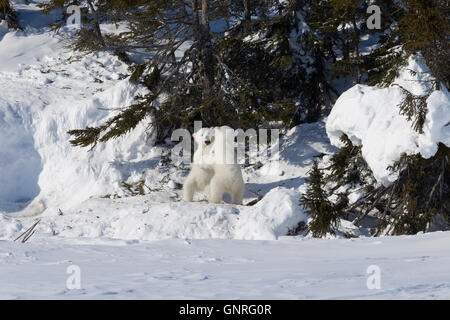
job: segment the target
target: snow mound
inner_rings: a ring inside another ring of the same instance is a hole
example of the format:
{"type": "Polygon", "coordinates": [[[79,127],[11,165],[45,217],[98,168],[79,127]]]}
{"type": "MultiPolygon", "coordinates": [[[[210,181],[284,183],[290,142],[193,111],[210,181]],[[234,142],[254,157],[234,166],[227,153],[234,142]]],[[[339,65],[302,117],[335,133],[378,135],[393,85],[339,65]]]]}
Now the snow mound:
{"type": "MultiPolygon", "coordinates": [[[[299,194],[292,189],[276,188],[271,191],[255,206],[237,206],[225,204],[218,205],[201,202],[174,202],[175,193],[157,192],[148,195],[115,199],[90,199],[76,205],[72,209],[55,212],[48,210],[39,217],[41,221],[36,229],[36,238],[46,238],[53,236],[68,238],[96,238],[134,240],[158,240],[174,238],[189,239],[236,239],[273,240],[287,234],[288,230],[297,226],[300,221],[307,222],[307,216],[302,212],[298,203],[299,194]]],[[[34,218],[30,217],[17,218],[13,215],[0,215],[0,239],[10,240],[16,237],[34,222],[34,218]]]]}
{"type": "MultiPolygon", "coordinates": [[[[400,115],[398,106],[404,98],[403,90],[398,86],[393,85],[387,88],[372,87],[364,85],[356,85],[342,94],[336,102],[327,120],[326,130],[332,144],[342,148],[341,136],[345,133],[354,145],[362,145],[362,155],[373,172],[375,178],[386,187],[398,178],[386,168],[400,158],[402,152],[409,155],[419,153],[425,158],[432,157],[437,151],[439,141],[450,147],[450,128],[448,124],[450,120],[450,96],[446,88],[442,86],[442,91],[433,91],[427,100],[428,109],[422,134],[417,133],[412,127],[412,122],[407,120],[405,116],[400,115]]],[[[424,95],[429,89],[427,81],[427,69],[421,58],[411,56],[407,67],[402,70],[398,78],[394,82],[416,95],[424,95]]]]}
{"type": "Polygon", "coordinates": [[[289,229],[294,228],[301,222],[307,223],[308,217],[301,209],[299,203],[299,193],[293,190],[280,187],[276,187],[267,193],[266,196],[245,214],[241,214],[237,226],[235,234],[237,239],[255,240],[262,239],[273,240],[288,233],[289,229]]]}

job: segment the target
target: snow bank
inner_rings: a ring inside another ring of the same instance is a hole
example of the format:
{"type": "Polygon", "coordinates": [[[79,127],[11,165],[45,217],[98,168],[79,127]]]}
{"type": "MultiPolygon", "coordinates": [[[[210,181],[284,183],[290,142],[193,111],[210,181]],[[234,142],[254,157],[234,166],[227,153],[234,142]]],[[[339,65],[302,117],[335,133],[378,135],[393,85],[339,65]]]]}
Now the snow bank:
{"type": "MultiPolygon", "coordinates": [[[[291,189],[281,188],[276,188],[271,191],[255,206],[238,206],[226,204],[219,205],[202,202],[192,202],[174,201],[176,197],[175,192],[157,192],[144,196],[140,196],[117,199],[90,199],[78,204],[67,210],[58,211],[48,210],[39,216],[41,221],[36,230],[36,238],[45,238],[55,236],[67,238],[108,238],[132,240],[158,240],[174,238],[189,239],[236,239],[273,240],[287,234],[288,230],[297,226],[300,221],[307,222],[307,216],[302,212],[298,203],[299,193],[291,189]]],[[[0,215],[0,239],[12,240],[35,221],[33,217],[17,218],[13,215],[8,216],[0,215]]]]}
{"type": "MultiPolygon", "coordinates": [[[[387,88],[371,87],[364,85],[356,85],[341,95],[330,113],[326,125],[327,134],[332,144],[341,148],[340,136],[345,133],[355,145],[362,145],[362,155],[367,162],[377,180],[386,186],[396,180],[395,176],[386,168],[400,158],[401,153],[412,154],[420,153],[423,157],[428,158],[436,153],[439,141],[450,147],[450,126],[447,125],[450,120],[450,95],[445,87],[440,91],[434,91],[427,99],[428,110],[422,134],[418,134],[412,127],[412,122],[406,120],[405,116],[400,115],[398,106],[404,98],[401,88],[394,85],[387,88]]],[[[429,91],[429,85],[426,81],[429,76],[424,72],[428,71],[421,57],[410,57],[408,66],[401,71],[399,77],[394,82],[416,95],[422,95],[429,91]],[[410,70],[416,71],[414,75],[410,70]]]]}
{"type": "Polygon", "coordinates": [[[133,103],[135,94],[143,93],[143,89],[128,82],[128,66],[115,57],[107,53],[85,54],[73,52],[65,48],[63,38],[69,41],[73,31],[63,28],[57,33],[49,30],[47,24],[61,17],[58,10],[48,15],[42,15],[34,0],[30,3],[15,3],[23,29],[19,31],[7,30],[0,23],[0,87],[2,93],[0,99],[0,213],[21,211],[28,204],[33,201],[21,214],[26,215],[36,215],[47,208],[56,212],[60,208],[65,210],[91,197],[98,197],[110,194],[124,195],[120,184],[131,176],[138,177],[149,167],[148,161],[154,159],[153,138],[147,135],[145,121],[125,137],[97,146],[93,152],[70,146],[68,131],[101,124],[121,109],[133,103]]]}
{"type": "MultiPolygon", "coordinates": [[[[137,129],[122,138],[97,146],[93,152],[70,146],[68,130],[98,125],[118,112],[117,110],[133,103],[134,96],[144,89],[129,83],[127,77],[119,81],[118,77],[127,73],[127,66],[111,55],[104,53],[75,58],[59,52],[59,57],[55,54],[45,57],[42,62],[20,67],[17,72],[0,72],[0,86],[3,92],[0,103],[0,211],[19,211],[25,202],[33,199],[48,208],[68,208],[93,196],[102,196],[121,192],[121,183],[136,171],[142,173],[146,161],[155,156],[152,151],[153,138],[147,136],[146,123],[140,124],[137,129]]],[[[26,212],[23,214],[37,214],[40,212],[26,212]]]]}

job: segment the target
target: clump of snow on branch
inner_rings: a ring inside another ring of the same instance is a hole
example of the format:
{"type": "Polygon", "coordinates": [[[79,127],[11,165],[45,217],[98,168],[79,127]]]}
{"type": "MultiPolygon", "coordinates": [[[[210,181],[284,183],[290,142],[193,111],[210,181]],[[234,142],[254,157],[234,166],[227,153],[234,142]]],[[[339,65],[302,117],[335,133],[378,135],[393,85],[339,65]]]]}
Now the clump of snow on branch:
{"type": "Polygon", "coordinates": [[[362,145],[362,154],[377,180],[385,186],[389,185],[398,178],[388,170],[389,166],[399,159],[403,152],[409,155],[419,153],[425,158],[430,158],[436,153],[439,141],[450,147],[450,95],[446,88],[442,85],[440,90],[433,91],[426,100],[428,108],[422,134],[414,130],[412,122],[407,120],[406,116],[400,114],[399,105],[404,98],[403,88],[415,95],[424,95],[430,91],[431,81],[427,72],[428,69],[420,56],[411,56],[406,67],[399,72],[399,76],[389,88],[372,87],[365,85],[356,85],[342,94],[336,102],[327,120],[326,130],[332,144],[341,148],[340,136],[345,133],[354,145],[362,145]]]}

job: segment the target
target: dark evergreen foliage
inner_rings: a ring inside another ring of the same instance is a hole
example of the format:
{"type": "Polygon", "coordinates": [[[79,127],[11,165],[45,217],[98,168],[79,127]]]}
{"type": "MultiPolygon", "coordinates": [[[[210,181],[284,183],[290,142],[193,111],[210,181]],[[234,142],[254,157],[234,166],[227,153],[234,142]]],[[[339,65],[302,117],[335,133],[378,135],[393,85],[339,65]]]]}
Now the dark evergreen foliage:
{"type": "Polygon", "coordinates": [[[404,13],[399,22],[399,27],[404,47],[409,53],[421,52],[425,59],[434,77],[448,88],[450,85],[450,54],[450,40],[449,36],[450,30],[450,2],[447,0],[403,0],[399,2],[404,9],[404,13]]]}
{"type": "MultiPolygon", "coordinates": [[[[330,106],[337,96],[337,92],[331,86],[328,80],[327,62],[318,45],[321,41],[313,31],[303,32],[303,13],[296,6],[280,7],[279,16],[272,18],[265,16],[270,7],[268,2],[251,1],[243,3],[232,1],[225,3],[221,1],[191,1],[192,7],[187,10],[185,1],[175,0],[138,3],[140,9],[132,8],[133,3],[127,3],[127,14],[122,18],[129,23],[130,31],[114,37],[104,37],[107,46],[117,49],[125,56],[127,51],[138,49],[152,54],[153,58],[147,62],[134,67],[130,80],[134,83],[142,83],[151,91],[138,102],[147,106],[147,114],[141,112],[142,120],[149,114],[153,119],[153,126],[160,142],[175,128],[191,127],[194,120],[202,120],[205,126],[228,125],[245,129],[271,125],[286,128],[307,121],[316,121],[326,106],[330,106]],[[211,32],[208,20],[228,19],[242,15],[243,20],[220,33],[211,32]],[[192,45],[180,59],[175,58],[175,51],[187,41],[192,41],[192,45]],[[249,22],[247,10],[261,17],[249,22]],[[260,38],[253,42],[247,38],[260,38]],[[167,28],[168,23],[174,27],[167,28]]],[[[83,129],[69,131],[76,137],[71,141],[75,145],[87,145],[119,135],[108,133],[113,123],[82,133],[83,129]]],[[[116,119],[123,118],[132,113],[125,111],[116,119]]]]}
{"type": "Polygon", "coordinates": [[[12,6],[9,0],[0,0],[0,21],[4,20],[8,23],[8,28],[13,29],[20,29],[20,25],[18,19],[18,15],[17,13],[12,6]]]}
{"type": "Polygon", "coordinates": [[[401,86],[400,86],[405,96],[405,97],[399,106],[400,114],[406,116],[407,120],[412,122],[412,126],[414,130],[422,134],[423,132],[423,126],[425,122],[427,111],[427,105],[426,101],[430,95],[431,92],[427,94],[423,95],[415,95],[410,92],[401,86]]]}
{"type": "Polygon", "coordinates": [[[308,182],[309,184],[306,193],[301,197],[300,202],[307,213],[311,215],[312,219],[308,226],[308,232],[311,232],[313,237],[322,237],[328,234],[335,234],[335,230],[339,227],[339,211],[336,209],[334,204],[328,199],[329,195],[324,189],[325,183],[323,175],[321,171],[318,167],[317,161],[315,161],[310,172],[308,182]]]}
{"type": "Polygon", "coordinates": [[[437,152],[431,159],[424,159],[419,154],[410,156],[404,155],[390,168],[393,172],[399,172],[399,178],[388,188],[390,196],[387,199],[386,207],[380,219],[380,224],[377,232],[398,235],[403,234],[415,234],[420,231],[426,232],[433,225],[438,215],[446,221],[446,225],[438,226],[444,230],[450,227],[449,223],[450,219],[450,167],[448,164],[450,153],[450,149],[441,143],[437,152]]]}
{"type": "Polygon", "coordinates": [[[363,158],[361,154],[361,146],[354,146],[348,137],[344,133],[340,139],[344,145],[341,149],[330,158],[330,166],[326,169],[329,169],[330,173],[327,177],[327,181],[333,183],[334,185],[331,190],[333,191],[343,186],[370,185],[373,181],[372,172],[363,158]]]}

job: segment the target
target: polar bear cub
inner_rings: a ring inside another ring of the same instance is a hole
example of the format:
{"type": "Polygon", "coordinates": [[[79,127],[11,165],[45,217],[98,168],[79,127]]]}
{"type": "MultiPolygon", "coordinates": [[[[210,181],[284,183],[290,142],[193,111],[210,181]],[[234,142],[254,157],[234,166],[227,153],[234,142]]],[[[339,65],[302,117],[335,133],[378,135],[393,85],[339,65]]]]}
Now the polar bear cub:
{"type": "Polygon", "coordinates": [[[235,131],[226,126],[213,128],[202,128],[194,134],[194,139],[198,145],[198,147],[194,154],[194,161],[190,172],[183,186],[183,199],[186,201],[192,201],[195,191],[204,191],[209,202],[214,203],[221,203],[224,193],[229,193],[232,198],[232,203],[237,204],[242,204],[243,196],[245,187],[240,166],[237,162],[234,156],[234,136],[230,135],[235,131]]]}

